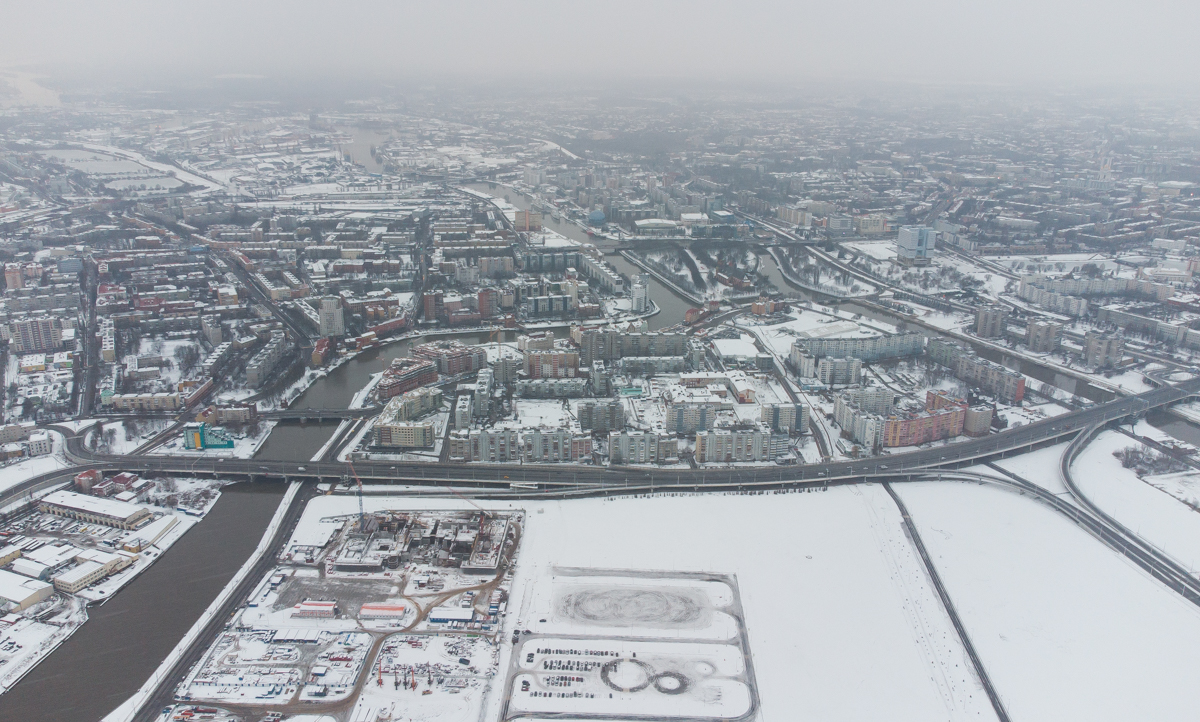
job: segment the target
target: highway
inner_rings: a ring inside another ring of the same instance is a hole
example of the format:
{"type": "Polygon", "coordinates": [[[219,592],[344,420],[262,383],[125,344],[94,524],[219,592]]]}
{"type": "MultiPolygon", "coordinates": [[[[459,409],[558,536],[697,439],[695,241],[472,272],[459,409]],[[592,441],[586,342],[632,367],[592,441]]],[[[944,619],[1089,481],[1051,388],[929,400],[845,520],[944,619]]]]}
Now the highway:
{"type": "Polygon", "coordinates": [[[1078,503],[1122,539],[1119,551],[1171,588],[1195,604],[1200,605],[1200,581],[1190,572],[1102,510],[1082,493],[1076,484],[1070,470],[1072,461],[1101,429],[1101,424],[1090,427],[1073,440],[1060,459],[1060,473],[1070,494],[1078,503]]]}
{"type": "Polygon", "coordinates": [[[958,635],[966,653],[974,668],[1000,722],[1010,722],[1010,718],[995,687],[966,630],[932,560],[929,555],[916,526],[907,508],[901,499],[887,482],[883,482],[883,487],[896,505],[915,548],[928,574],[936,592],[958,635]]]}
{"type": "MultiPolygon", "coordinates": [[[[1177,569],[1169,559],[1098,511],[1080,496],[1082,507],[997,467],[1003,477],[956,471],[949,467],[970,465],[1011,452],[1019,453],[1033,445],[1070,438],[1074,441],[1063,456],[1063,474],[1074,494],[1068,471],[1073,454],[1104,424],[1200,393],[1200,379],[1164,387],[959,444],[867,459],[801,466],[746,469],[666,470],[549,465],[439,464],[397,464],[363,461],[356,464],[358,475],[369,483],[399,483],[430,486],[432,494],[450,494],[449,485],[465,496],[501,498],[566,498],[675,489],[729,490],[765,486],[818,486],[880,481],[981,481],[1009,486],[1046,503],[1192,602],[1200,605],[1200,582],[1177,569]],[[536,485],[509,489],[510,482],[536,485]]],[[[312,481],[338,482],[349,467],[337,462],[276,462],[230,459],[95,455],[82,446],[83,433],[59,427],[67,435],[66,456],[78,466],[38,477],[4,495],[7,502],[37,487],[64,481],[81,468],[95,466],[144,472],[308,481],[305,491],[287,511],[287,521],[273,539],[271,548],[184,657],[164,679],[136,718],[147,721],[172,700],[174,686],[219,633],[225,620],[267,570],[314,488],[312,481]]],[[[1002,719],[1004,708],[996,690],[989,682],[985,689],[1002,719]]],[[[939,589],[943,603],[955,619],[948,591],[939,589]]],[[[980,660],[972,654],[972,661],[982,678],[986,673],[980,660]]],[[[899,501],[905,523],[914,523],[899,501]]],[[[958,629],[966,645],[971,645],[965,629],[958,629]]],[[[923,555],[924,562],[932,569],[932,560],[923,555]]]]}
{"type": "MultiPolygon", "coordinates": [[[[519,483],[527,495],[572,496],[650,489],[724,490],[761,486],[821,485],[903,477],[931,469],[960,467],[1028,449],[1039,444],[1072,438],[1084,430],[1200,394],[1200,378],[1177,385],[1160,388],[956,444],[868,458],[795,466],[705,469],[660,469],[614,466],[460,463],[434,464],[360,460],[354,466],[365,483],[460,487],[490,494],[519,483]]],[[[81,435],[62,428],[68,437],[64,452],[74,467],[53,474],[62,479],[85,468],[100,467],[144,473],[270,480],[300,480],[337,481],[350,471],[346,463],[331,461],[273,461],[214,457],[102,455],[83,448],[81,435]]],[[[39,477],[0,494],[0,504],[10,503],[47,479],[39,477]]]]}
{"type": "MultiPolygon", "coordinates": [[[[1074,498],[1082,504],[1083,508],[1020,476],[997,465],[990,465],[998,475],[980,474],[971,472],[951,471],[926,473],[909,477],[906,481],[958,481],[991,483],[1012,488],[1051,507],[1106,545],[1132,562],[1195,605],[1200,606],[1200,581],[1179,568],[1177,564],[1103,513],[1093,509],[1091,502],[1080,496],[1074,498]]],[[[1069,465],[1075,451],[1082,447],[1074,444],[1062,456],[1064,468],[1069,465]]],[[[1086,432],[1077,437],[1078,444],[1085,445],[1091,433],[1086,432]]]]}

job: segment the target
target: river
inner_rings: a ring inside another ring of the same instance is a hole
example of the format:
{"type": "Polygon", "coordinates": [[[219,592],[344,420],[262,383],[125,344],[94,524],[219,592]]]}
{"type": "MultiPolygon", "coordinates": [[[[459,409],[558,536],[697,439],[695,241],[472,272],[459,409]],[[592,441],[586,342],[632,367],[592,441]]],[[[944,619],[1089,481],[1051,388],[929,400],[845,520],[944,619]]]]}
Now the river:
{"type": "Polygon", "coordinates": [[[97,721],[126,700],[144,683],[255,549],[283,496],[284,484],[229,484],[208,515],[147,569],[103,605],[91,608],[88,621],[11,689],[0,697],[0,720],[28,722],[97,721]]]}
{"type": "Polygon", "coordinates": [[[371,153],[372,147],[378,148],[385,144],[391,137],[391,129],[385,129],[354,127],[337,127],[339,131],[351,137],[350,143],[340,143],[339,147],[342,154],[350,156],[351,162],[361,165],[369,173],[379,174],[383,173],[383,167],[371,153]]]}
{"type": "MultiPolygon", "coordinates": [[[[655,330],[681,323],[688,309],[692,307],[691,302],[676,294],[647,273],[649,296],[660,309],[659,313],[647,319],[649,330],[655,330]]],[[[576,224],[568,220],[557,220],[547,214],[543,214],[543,223],[549,228],[575,241],[596,245],[607,253],[614,250],[599,243],[576,224]]],[[[464,186],[472,190],[507,199],[509,203],[523,210],[529,210],[532,206],[529,198],[507,187],[486,183],[475,183],[464,186]]],[[[618,255],[612,254],[605,258],[618,272],[630,278],[646,273],[618,255]]]]}
{"type": "MultiPolygon", "coordinates": [[[[399,341],[364,352],[330,372],[327,376],[315,382],[292,403],[291,409],[347,408],[353,398],[368,382],[372,374],[382,372],[394,358],[408,356],[413,346],[432,339],[422,337],[399,341]]],[[[285,422],[277,425],[254,457],[269,460],[298,461],[309,460],[329,440],[340,422],[285,422]]],[[[513,329],[498,332],[494,340],[490,334],[475,332],[441,335],[436,339],[455,339],[467,344],[478,344],[493,341],[514,342],[521,332],[513,329]]],[[[565,330],[557,330],[555,334],[562,335],[565,330]]]]}

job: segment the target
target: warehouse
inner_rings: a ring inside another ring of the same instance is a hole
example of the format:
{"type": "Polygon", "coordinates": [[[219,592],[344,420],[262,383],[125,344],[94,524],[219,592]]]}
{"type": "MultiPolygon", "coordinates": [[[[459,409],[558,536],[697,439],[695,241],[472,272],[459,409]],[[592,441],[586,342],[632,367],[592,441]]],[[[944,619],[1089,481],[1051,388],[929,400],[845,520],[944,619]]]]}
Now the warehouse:
{"type": "Polygon", "coordinates": [[[135,533],[126,537],[122,544],[122,549],[129,552],[138,553],[158,543],[160,539],[175,527],[179,522],[175,516],[169,515],[164,515],[157,520],[146,525],[135,533]]]}
{"type": "Polygon", "coordinates": [[[407,612],[407,605],[396,603],[364,603],[360,609],[360,618],[365,619],[394,619],[403,618],[407,612]]]}
{"type": "Polygon", "coordinates": [[[19,612],[48,598],[53,593],[53,587],[49,584],[0,569],[0,606],[13,605],[11,611],[19,612]]]}
{"type": "Polygon", "coordinates": [[[150,512],[143,508],[124,502],[82,495],[66,491],[58,491],[44,497],[38,504],[39,511],[75,519],[90,523],[95,523],[130,530],[136,528],[151,516],[150,512]]]}
{"type": "Polygon", "coordinates": [[[443,606],[433,608],[429,613],[428,620],[432,623],[467,623],[472,621],[474,617],[474,610],[471,608],[466,608],[443,606]]]}
{"type": "Polygon", "coordinates": [[[75,550],[74,559],[79,565],[54,576],[53,581],[55,588],[63,592],[74,594],[102,579],[129,566],[136,557],[125,553],[114,553],[93,549],[75,550]]]}
{"type": "Polygon", "coordinates": [[[54,577],[53,581],[54,587],[60,591],[71,594],[76,593],[108,575],[104,566],[94,561],[86,561],[54,577]]]}

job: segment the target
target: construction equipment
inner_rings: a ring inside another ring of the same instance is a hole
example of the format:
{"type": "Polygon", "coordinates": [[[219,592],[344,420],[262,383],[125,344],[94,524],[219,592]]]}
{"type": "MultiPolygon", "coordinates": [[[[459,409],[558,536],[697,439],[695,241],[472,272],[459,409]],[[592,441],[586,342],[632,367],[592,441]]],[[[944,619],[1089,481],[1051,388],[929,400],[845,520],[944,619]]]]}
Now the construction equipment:
{"type": "MultiPolygon", "coordinates": [[[[365,529],[365,516],[363,500],[363,485],[354,468],[352,463],[347,462],[347,466],[352,474],[357,485],[357,492],[359,512],[360,531],[365,529]]],[[[344,473],[343,481],[349,487],[349,479],[344,473]]]]}

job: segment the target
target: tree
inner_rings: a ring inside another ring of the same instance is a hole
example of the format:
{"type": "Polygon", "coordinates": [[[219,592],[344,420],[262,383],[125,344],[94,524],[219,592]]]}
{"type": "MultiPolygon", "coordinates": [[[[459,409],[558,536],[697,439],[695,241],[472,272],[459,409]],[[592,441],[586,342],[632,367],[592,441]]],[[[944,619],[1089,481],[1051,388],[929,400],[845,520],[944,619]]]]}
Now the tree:
{"type": "Polygon", "coordinates": [[[174,352],[174,358],[181,371],[187,373],[194,369],[200,360],[200,353],[198,347],[192,344],[177,347],[174,352]]]}

